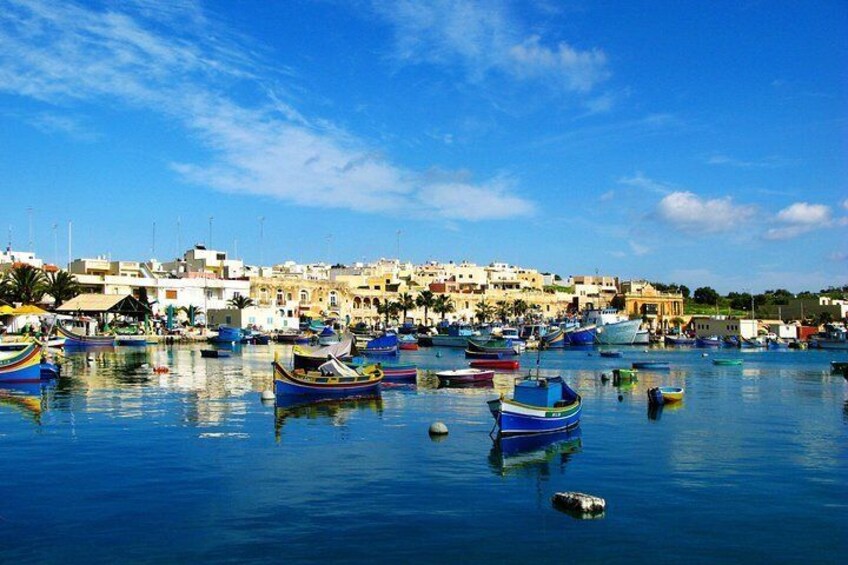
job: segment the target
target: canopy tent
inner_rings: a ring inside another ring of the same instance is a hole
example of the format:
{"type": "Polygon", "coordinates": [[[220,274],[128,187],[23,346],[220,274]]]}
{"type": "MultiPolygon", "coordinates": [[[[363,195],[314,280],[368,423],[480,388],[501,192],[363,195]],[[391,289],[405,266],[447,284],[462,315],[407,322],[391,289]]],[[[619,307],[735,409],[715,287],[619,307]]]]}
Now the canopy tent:
{"type": "Polygon", "coordinates": [[[12,315],[12,314],[14,310],[15,309],[10,306],[6,305],[0,305],[0,316],[3,316],[12,315]]]}
{"type": "Polygon", "coordinates": [[[148,306],[129,294],[123,295],[82,294],[62,304],[55,311],[61,313],[77,313],[93,315],[111,314],[129,316],[137,318],[141,318],[152,313],[148,306]]]}
{"type": "Polygon", "coordinates": [[[12,310],[11,314],[16,316],[27,315],[33,315],[38,316],[48,314],[48,312],[34,305],[30,304],[28,305],[23,305],[19,307],[12,310]]]}

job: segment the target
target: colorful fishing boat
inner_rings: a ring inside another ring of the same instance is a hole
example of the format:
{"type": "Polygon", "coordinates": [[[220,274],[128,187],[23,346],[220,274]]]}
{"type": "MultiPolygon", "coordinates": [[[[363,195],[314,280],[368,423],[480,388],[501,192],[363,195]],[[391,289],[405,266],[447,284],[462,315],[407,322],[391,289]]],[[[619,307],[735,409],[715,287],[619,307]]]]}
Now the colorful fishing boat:
{"type": "Polygon", "coordinates": [[[147,347],[147,340],[146,336],[140,335],[120,335],[115,338],[116,345],[120,346],[141,347],[147,347]]]}
{"type": "Polygon", "coordinates": [[[446,329],[446,333],[440,333],[431,337],[431,342],[433,346],[440,347],[456,347],[467,348],[469,340],[479,334],[473,330],[470,326],[451,325],[446,329]]]}
{"type": "Polygon", "coordinates": [[[440,382],[448,385],[455,384],[462,384],[486,382],[492,381],[494,374],[494,370],[485,370],[470,368],[468,369],[461,369],[437,372],[436,375],[440,382]]]}
{"type": "Polygon", "coordinates": [[[632,363],[632,369],[655,370],[669,370],[670,366],[668,362],[654,361],[640,361],[632,363]]]}
{"type": "Polygon", "coordinates": [[[0,383],[17,383],[36,382],[41,380],[41,366],[42,348],[40,344],[33,342],[23,349],[19,351],[4,353],[0,357],[0,383]]]}
{"type": "Polygon", "coordinates": [[[556,327],[547,332],[546,334],[541,337],[541,346],[546,349],[552,349],[563,348],[568,342],[565,331],[562,328],[556,327]]]}
{"type": "Polygon", "coordinates": [[[509,354],[501,352],[493,351],[495,352],[488,352],[474,351],[467,349],[465,351],[465,357],[468,359],[498,360],[508,357],[511,357],[515,354],[509,354]]]}
{"type": "Polygon", "coordinates": [[[408,351],[413,350],[418,350],[418,339],[415,335],[411,334],[402,334],[398,339],[398,346],[400,350],[406,350],[408,351]]]}
{"type": "Polygon", "coordinates": [[[350,360],[353,344],[352,338],[348,338],[335,345],[320,347],[312,347],[300,345],[293,346],[293,363],[294,369],[311,370],[315,370],[332,356],[345,361],[350,360]]]}
{"type": "Polygon", "coordinates": [[[305,395],[326,397],[333,396],[368,395],[377,392],[384,377],[382,369],[377,365],[370,365],[356,370],[346,366],[335,357],[331,357],[328,361],[321,365],[318,371],[288,370],[283,367],[276,358],[272,364],[274,373],[274,389],[276,395],[305,395]]]}
{"type": "Polygon", "coordinates": [[[684,394],[684,389],[679,387],[663,386],[665,387],[659,387],[659,390],[662,395],[663,400],[665,404],[667,404],[682,401],[684,394]]]}
{"type": "Polygon", "coordinates": [[[42,359],[40,366],[40,376],[41,380],[50,380],[59,378],[61,374],[61,367],[59,364],[43,360],[42,359]]]}
{"type": "Polygon", "coordinates": [[[713,364],[717,366],[741,366],[744,360],[740,359],[714,359],[713,364]]]}
{"type": "Polygon", "coordinates": [[[582,398],[565,383],[561,376],[548,378],[528,376],[516,384],[512,400],[502,396],[487,403],[502,435],[510,435],[549,432],[571,429],[579,425],[582,408],[582,398]]]}
{"type": "Polygon", "coordinates": [[[515,359],[478,359],[470,362],[469,366],[473,368],[480,369],[509,370],[518,370],[520,367],[520,362],[515,359]]]}
{"type": "Polygon", "coordinates": [[[386,356],[397,356],[399,343],[398,336],[392,333],[388,333],[375,339],[370,340],[362,351],[362,354],[371,357],[377,356],[381,357],[386,356]]]}
{"type": "MultiPolygon", "coordinates": [[[[384,374],[384,382],[402,382],[415,381],[417,378],[417,368],[415,365],[407,364],[378,363],[384,374]]],[[[348,366],[354,369],[359,369],[372,363],[366,362],[364,358],[354,358],[353,360],[345,363],[348,366]]]]}
{"type": "Polygon", "coordinates": [[[60,323],[55,325],[57,332],[65,338],[64,346],[69,348],[78,347],[110,347],[115,345],[115,337],[111,335],[90,336],[76,333],[65,327],[60,323]]]}
{"type": "Polygon", "coordinates": [[[507,339],[491,339],[487,340],[469,339],[466,351],[478,353],[497,353],[503,356],[509,356],[518,355],[518,350],[511,340],[507,339]]]}
{"type": "Polygon", "coordinates": [[[636,380],[638,375],[638,370],[634,369],[623,368],[613,369],[613,378],[614,384],[636,380]]]}

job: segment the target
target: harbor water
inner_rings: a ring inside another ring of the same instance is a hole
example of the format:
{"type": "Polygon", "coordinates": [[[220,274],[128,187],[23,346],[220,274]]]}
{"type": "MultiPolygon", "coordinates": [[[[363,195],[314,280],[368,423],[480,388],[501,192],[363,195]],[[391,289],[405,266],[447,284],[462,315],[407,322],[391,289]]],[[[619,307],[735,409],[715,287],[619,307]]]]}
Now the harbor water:
{"type": "MultiPolygon", "coordinates": [[[[542,375],[561,374],[584,397],[583,419],[578,432],[542,441],[503,446],[490,439],[493,422],[485,401],[510,392],[514,378],[536,365],[536,353],[522,355],[522,371],[497,374],[493,388],[438,388],[436,378],[422,374],[413,385],[385,385],[379,397],[280,407],[260,402],[259,392],[270,388],[272,358],[291,359],[290,346],[244,346],[227,359],[202,359],[199,346],[154,346],[69,353],[60,379],[50,386],[4,386],[0,391],[0,563],[58,562],[72,563],[151,562],[488,562],[843,562],[848,554],[848,385],[842,375],[830,375],[830,360],[846,359],[846,352],[713,350],[623,349],[623,358],[601,358],[596,350],[546,351],[539,356],[542,375]],[[576,490],[607,499],[605,515],[581,520],[552,508],[553,493],[576,490]],[[640,371],[637,382],[617,387],[599,376],[641,360],[668,361],[670,371],[640,371]],[[684,402],[649,411],[646,389],[661,385],[685,387],[684,402]],[[445,421],[451,433],[437,441],[427,436],[430,423],[445,421]],[[713,358],[743,358],[743,366],[714,366],[713,358]]],[[[401,361],[436,370],[468,366],[461,350],[423,349],[402,353],[401,361]]]]}

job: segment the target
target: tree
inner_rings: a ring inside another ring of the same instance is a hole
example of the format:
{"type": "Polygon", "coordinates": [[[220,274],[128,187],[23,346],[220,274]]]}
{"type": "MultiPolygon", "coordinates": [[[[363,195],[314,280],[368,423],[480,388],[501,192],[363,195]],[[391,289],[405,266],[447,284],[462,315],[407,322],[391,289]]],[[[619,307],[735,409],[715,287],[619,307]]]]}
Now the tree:
{"type": "Polygon", "coordinates": [[[681,294],[684,299],[686,299],[690,298],[691,291],[690,290],[686,285],[680,285],[679,289],[681,294]]]}
{"type": "Polygon", "coordinates": [[[380,304],[376,307],[377,313],[384,316],[385,321],[385,325],[388,326],[390,318],[394,318],[397,317],[398,313],[402,310],[399,303],[387,300],[385,300],[380,304]]]}
{"type": "Polygon", "coordinates": [[[203,311],[202,307],[191,305],[187,306],[182,306],[179,310],[185,313],[189,319],[189,325],[194,326],[197,315],[203,311]]]}
{"type": "Polygon", "coordinates": [[[699,287],[694,292],[693,296],[696,303],[714,305],[719,300],[719,293],[710,287],[699,287]]]}
{"type": "Polygon", "coordinates": [[[751,307],[752,302],[752,298],[751,294],[747,293],[743,293],[731,292],[727,296],[730,302],[730,308],[737,310],[745,310],[751,307]]]}
{"type": "Polygon", "coordinates": [[[414,298],[408,293],[401,293],[397,303],[399,308],[403,313],[403,322],[406,322],[407,315],[408,311],[415,308],[416,302],[414,298]]]}
{"type": "Polygon", "coordinates": [[[512,306],[513,314],[518,317],[523,317],[527,312],[529,307],[525,301],[521,299],[515,299],[512,306]]]}
{"type": "Polygon", "coordinates": [[[440,294],[436,299],[433,308],[434,312],[441,314],[441,319],[444,320],[446,315],[447,314],[455,311],[455,306],[452,300],[448,295],[444,294],[440,294]]]}
{"type": "Polygon", "coordinates": [[[45,293],[45,276],[43,271],[27,264],[15,266],[9,273],[8,291],[8,295],[11,301],[18,302],[25,304],[31,304],[39,302],[45,293]]]}
{"type": "Polygon", "coordinates": [[[475,316],[480,322],[485,324],[492,316],[494,308],[483,299],[475,305],[475,316]]]}
{"type": "Polygon", "coordinates": [[[46,294],[54,298],[54,309],[58,307],[63,303],[71,299],[80,294],[81,290],[76,278],[72,275],[65,271],[59,271],[47,275],[44,289],[46,294]]]}
{"type": "Polygon", "coordinates": [[[424,309],[424,325],[426,326],[428,322],[428,315],[429,309],[434,308],[436,298],[431,290],[425,290],[420,292],[416,298],[415,302],[417,306],[424,309]]]}
{"type": "Polygon", "coordinates": [[[510,303],[505,300],[501,300],[496,303],[496,307],[495,312],[496,316],[502,321],[500,322],[506,323],[512,312],[512,307],[510,303]]]}
{"type": "Polygon", "coordinates": [[[229,300],[229,305],[234,308],[241,310],[249,307],[254,305],[254,302],[252,298],[238,294],[229,300]]]}
{"type": "Polygon", "coordinates": [[[821,311],[817,317],[817,324],[822,325],[829,324],[833,322],[833,317],[831,313],[826,311],[821,311]]]}

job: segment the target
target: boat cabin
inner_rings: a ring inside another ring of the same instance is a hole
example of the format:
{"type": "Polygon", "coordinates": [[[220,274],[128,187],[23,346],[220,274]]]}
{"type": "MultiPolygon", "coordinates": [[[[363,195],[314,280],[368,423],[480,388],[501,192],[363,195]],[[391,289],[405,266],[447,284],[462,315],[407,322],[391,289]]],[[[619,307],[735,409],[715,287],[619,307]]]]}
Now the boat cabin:
{"type": "Polygon", "coordinates": [[[516,384],[513,399],[517,402],[531,406],[548,407],[552,407],[564,399],[563,388],[564,384],[561,377],[555,377],[553,378],[530,378],[524,379],[516,384]]]}

